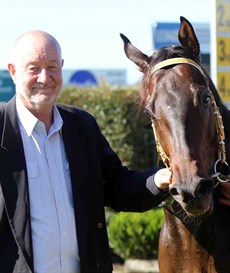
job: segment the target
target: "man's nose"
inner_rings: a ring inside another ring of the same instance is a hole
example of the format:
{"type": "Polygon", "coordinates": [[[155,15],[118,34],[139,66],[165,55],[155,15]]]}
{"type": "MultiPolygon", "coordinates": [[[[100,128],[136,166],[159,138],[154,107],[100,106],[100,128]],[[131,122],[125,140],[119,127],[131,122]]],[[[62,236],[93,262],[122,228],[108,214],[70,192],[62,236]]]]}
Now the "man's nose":
{"type": "Polygon", "coordinates": [[[44,68],[43,67],[40,71],[40,73],[38,75],[38,81],[42,83],[46,83],[48,80],[50,75],[49,74],[48,70],[44,68]]]}

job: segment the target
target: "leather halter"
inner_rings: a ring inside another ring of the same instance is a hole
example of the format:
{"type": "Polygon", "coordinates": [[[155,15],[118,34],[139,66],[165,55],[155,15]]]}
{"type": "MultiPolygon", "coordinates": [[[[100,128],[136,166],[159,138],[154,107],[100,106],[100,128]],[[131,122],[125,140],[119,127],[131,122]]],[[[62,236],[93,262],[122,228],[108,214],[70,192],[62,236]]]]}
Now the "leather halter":
{"type": "MultiPolygon", "coordinates": [[[[228,165],[227,161],[226,160],[225,137],[224,128],[221,114],[220,113],[219,108],[216,103],[213,95],[211,91],[210,90],[211,103],[215,119],[215,122],[218,140],[218,158],[216,162],[215,163],[214,169],[214,173],[211,178],[216,178],[221,182],[226,182],[230,179],[227,177],[223,178],[222,174],[218,173],[217,170],[217,166],[219,162],[228,165]]],[[[199,64],[192,60],[187,58],[173,58],[162,61],[151,68],[150,72],[150,76],[151,75],[161,68],[167,67],[172,65],[183,64],[188,64],[193,66],[205,77],[207,77],[203,70],[202,69],[199,64]]],[[[163,149],[157,136],[153,120],[152,121],[152,125],[155,138],[156,146],[156,147],[158,154],[161,158],[164,164],[167,168],[170,168],[170,160],[169,158],[163,149]]]]}
{"type": "Polygon", "coordinates": [[[173,58],[162,61],[151,68],[150,74],[152,75],[154,72],[160,69],[171,65],[182,64],[189,64],[195,67],[199,70],[201,74],[205,76],[204,72],[203,71],[199,65],[194,61],[192,60],[191,59],[178,57],[179,58],[173,58]]]}

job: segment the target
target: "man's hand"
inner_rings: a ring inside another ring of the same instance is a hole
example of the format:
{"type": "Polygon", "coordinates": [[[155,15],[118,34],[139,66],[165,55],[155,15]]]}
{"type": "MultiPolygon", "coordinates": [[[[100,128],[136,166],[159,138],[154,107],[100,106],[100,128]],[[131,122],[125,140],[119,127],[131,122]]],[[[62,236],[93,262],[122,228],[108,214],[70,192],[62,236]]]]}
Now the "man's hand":
{"type": "Polygon", "coordinates": [[[165,190],[169,189],[169,186],[172,181],[172,173],[169,169],[165,168],[163,168],[156,172],[155,177],[154,175],[154,179],[156,186],[160,189],[165,190]]]}
{"type": "Polygon", "coordinates": [[[225,205],[230,206],[230,182],[224,182],[226,183],[221,183],[221,193],[223,197],[221,199],[220,197],[220,201],[219,199],[220,203],[225,205]]]}

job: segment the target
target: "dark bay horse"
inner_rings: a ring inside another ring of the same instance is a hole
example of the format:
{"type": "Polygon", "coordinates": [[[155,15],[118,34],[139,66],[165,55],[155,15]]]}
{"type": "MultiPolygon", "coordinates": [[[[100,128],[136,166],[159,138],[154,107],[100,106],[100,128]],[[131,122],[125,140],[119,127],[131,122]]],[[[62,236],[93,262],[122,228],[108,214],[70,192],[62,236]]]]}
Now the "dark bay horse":
{"type": "Polygon", "coordinates": [[[156,50],[151,56],[147,56],[130,43],[128,38],[121,34],[124,44],[125,52],[128,58],[136,64],[143,73],[140,94],[141,104],[148,113],[152,121],[155,133],[155,138],[159,152],[164,163],[172,172],[172,183],[169,190],[170,198],[174,201],[164,209],[165,219],[161,232],[159,244],[159,267],[161,273],[230,273],[230,207],[220,204],[219,200],[221,183],[228,182],[230,157],[230,114],[227,108],[223,104],[213,83],[200,62],[200,50],[199,43],[193,28],[189,21],[181,17],[181,25],[178,32],[178,37],[181,45],[164,47],[156,50]]]}

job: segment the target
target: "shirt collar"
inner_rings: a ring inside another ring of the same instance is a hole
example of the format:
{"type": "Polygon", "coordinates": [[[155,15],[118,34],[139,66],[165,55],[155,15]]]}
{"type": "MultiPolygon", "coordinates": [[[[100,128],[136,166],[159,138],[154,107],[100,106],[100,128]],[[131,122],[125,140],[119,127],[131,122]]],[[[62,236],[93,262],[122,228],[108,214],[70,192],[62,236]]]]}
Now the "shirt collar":
{"type": "MultiPolygon", "coordinates": [[[[35,128],[35,126],[42,122],[35,117],[24,105],[20,99],[16,97],[16,109],[18,118],[20,123],[21,123],[25,130],[28,136],[31,136],[32,133],[35,128]]],[[[53,109],[53,123],[50,129],[50,130],[49,134],[57,131],[61,130],[62,124],[63,126],[63,121],[61,116],[56,106],[54,106],[53,109]]]]}
{"type": "Polygon", "coordinates": [[[54,120],[49,133],[57,132],[57,131],[61,130],[63,123],[62,117],[61,116],[56,106],[57,105],[54,105],[53,110],[53,118],[54,120]]]}

